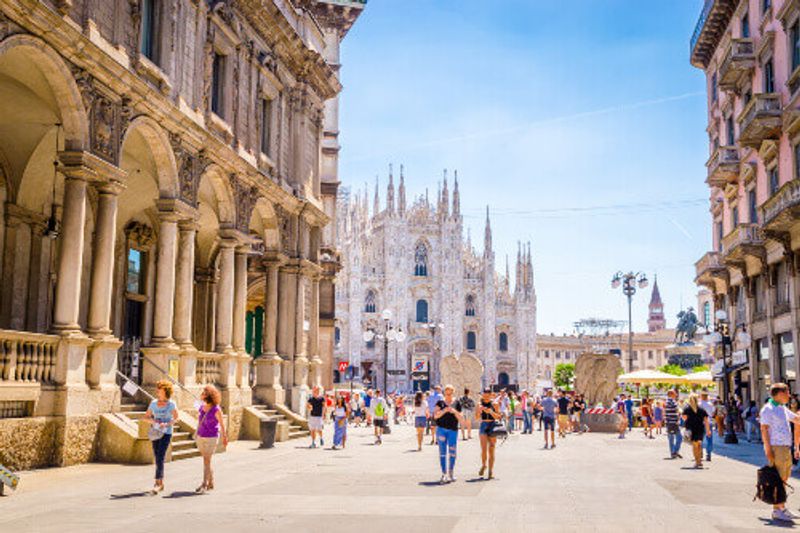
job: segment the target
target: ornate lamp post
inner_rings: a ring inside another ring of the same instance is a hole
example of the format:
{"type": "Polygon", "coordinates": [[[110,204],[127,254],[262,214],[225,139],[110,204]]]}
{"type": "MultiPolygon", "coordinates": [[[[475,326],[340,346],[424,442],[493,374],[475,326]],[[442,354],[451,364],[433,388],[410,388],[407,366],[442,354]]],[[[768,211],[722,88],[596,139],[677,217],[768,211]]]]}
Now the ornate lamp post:
{"type": "MultiPolygon", "coordinates": [[[[738,444],[738,439],[733,427],[735,419],[734,412],[736,408],[730,384],[730,375],[732,364],[733,341],[730,332],[730,326],[725,309],[716,310],[714,331],[705,335],[704,341],[715,348],[720,345],[723,365],[723,396],[727,409],[727,421],[724,442],[728,444],[738,444]]],[[[749,346],[751,341],[750,335],[743,329],[736,336],[739,345],[749,346]]]]}
{"type": "Polygon", "coordinates": [[[633,372],[633,338],[632,315],[632,298],[637,289],[637,284],[640,289],[645,289],[648,285],[648,281],[645,274],[642,272],[633,273],[635,272],[624,273],[620,271],[613,276],[611,283],[612,288],[616,289],[622,286],[623,294],[627,297],[628,309],[628,324],[629,328],[628,343],[628,372],[633,372]]]}
{"type": "MultiPolygon", "coordinates": [[[[437,330],[441,331],[444,327],[444,323],[434,321],[432,322],[428,322],[422,326],[430,330],[431,334],[431,338],[433,350],[432,351],[432,355],[435,356],[436,349],[436,345],[435,336],[437,330]]],[[[431,386],[432,370],[432,361],[428,364],[429,370],[429,387],[431,386]]]]}
{"type": "Polygon", "coordinates": [[[392,311],[388,308],[382,311],[381,316],[383,320],[383,329],[380,333],[372,330],[366,330],[363,334],[363,341],[370,342],[375,339],[382,340],[384,345],[384,366],[383,370],[384,380],[383,379],[384,393],[388,393],[388,352],[389,342],[403,342],[407,336],[400,327],[396,327],[391,323],[392,317],[392,311]]]}

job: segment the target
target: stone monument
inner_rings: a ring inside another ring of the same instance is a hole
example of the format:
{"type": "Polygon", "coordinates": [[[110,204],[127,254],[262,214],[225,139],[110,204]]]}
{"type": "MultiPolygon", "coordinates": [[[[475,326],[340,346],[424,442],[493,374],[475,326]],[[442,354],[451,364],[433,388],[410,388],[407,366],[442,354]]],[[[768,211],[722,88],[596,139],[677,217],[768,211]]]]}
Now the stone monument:
{"type": "Polygon", "coordinates": [[[458,357],[454,354],[444,357],[440,364],[440,370],[442,378],[441,385],[453,385],[457,397],[463,394],[464,388],[468,388],[472,396],[477,396],[480,392],[484,367],[477,357],[468,353],[464,353],[458,357]]]}
{"type": "Polygon", "coordinates": [[[693,308],[689,307],[687,310],[679,312],[677,316],[678,320],[678,324],[676,328],[675,344],[668,346],[666,349],[669,364],[676,365],[689,372],[695,367],[703,364],[703,354],[705,350],[705,345],[695,342],[695,336],[701,327],[693,308]]]}
{"type": "MultiPolygon", "coordinates": [[[[575,368],[575,388],[576,392],[583,395],[588,410],[600,404],[607,408],[612,407],[614,398],[617,388],[617,377],[621,374],[622,367],[618,356],[610,353],[584,353],[577,358],[575,368]]],[[[619,420],[617,414],[596,413],[592,414],[584,412],[581,418],[581,423],[587,426],[592,432],[616,432],[619,420]]]]}

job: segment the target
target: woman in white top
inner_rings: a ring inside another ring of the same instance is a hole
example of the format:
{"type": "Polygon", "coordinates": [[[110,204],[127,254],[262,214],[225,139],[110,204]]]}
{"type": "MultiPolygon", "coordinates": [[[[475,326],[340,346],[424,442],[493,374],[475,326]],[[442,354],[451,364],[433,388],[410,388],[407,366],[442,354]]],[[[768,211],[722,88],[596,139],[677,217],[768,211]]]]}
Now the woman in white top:
{"type": "Polygon", "coordinates": [[[333,449],[337,449],[339,447],[344,448],[346,444],[347,428],[347,423],[350,412],[350,408],[344,396],[337,396],[333,413],[334,423],[333,449]]]}
{"type": "Polygon", "coordinates": [[[422,392],[420,391],[415,394],[413,402],[414,410],[414,425],[417,433],[418,451],[421,451],[423,438],[428,416],[427,406],[422,392]]]}

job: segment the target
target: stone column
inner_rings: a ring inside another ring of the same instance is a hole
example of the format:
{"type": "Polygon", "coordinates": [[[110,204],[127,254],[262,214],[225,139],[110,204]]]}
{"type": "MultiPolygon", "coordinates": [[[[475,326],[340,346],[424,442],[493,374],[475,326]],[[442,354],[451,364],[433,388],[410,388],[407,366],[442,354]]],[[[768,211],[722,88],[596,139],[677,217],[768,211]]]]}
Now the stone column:
{"type": "Polygon", "coordinates": [[[234,264],[234,292],[232,325],[233,329],[232,338],[232,344],[235,351],[245,353],[245,338],[247,303],[247,264],[249,250],[249,246],[241,246],[236,248],[234,264]]]}
{"type": "Polygon", "coordinates": [[[219,265],[220,274],[216,307],[216,352],[223,353],[232,349],[232,324],[234,297],[234,249],[236,245],[236,241],[232,239],[223,239],[220,244],[219,252],[220,256],[219,265]]]}
{"type": "MultiPolygon", "coordinates": [[[[95,342],[90,349],[87,379],[91,387],[105,389],[110,393],[117,391],[116,382],[117,354],[121,342],[113,336],[110,325],[113,281],[115,260],[114,256],[117,221],[118,196],[123,187],[120,182],[113,180],[97,186],[98,195],[91,279],[91,289],[88,314],[88,329],[95,342]]],[[[110,401],[116,401],[115,396],[111,396],[110,401]]]]}
{"type": "Polygon", "coordinates": [[[310,353],[310,376],[311,386],[322,386],[322,379],[323,363],[320,352],[319,345],[319,293],[320,275],[315,273],[311,278],[310,313],[310,321],[308,336],[308,350],[310,353]]]}
{"type": "Polygon", "coordinates": [[[277,354],[277,337],[278,315],[278,271],[279,263],[275,262],[270,262],[266,264],[265,295],[264,310],[265,308],[264,329],[263,337],[264,339],[264,346],[263,353],[267,355],[273,355],[277,354]]]}
{"type": "Polygon", "coordinates": [[[175,298],[173,324],[173,337],[181,349],[179,368],[179,381],[186,386],[191,386],[195,384],[196,364],[197,360],[196,349],[192,342],[193,315],[194,301],[195,240],[197,228],[196,222],[192,219],[184,219],[179,224],[178,253],[176,268],[175,298]]]}
{"type": "Polygon", "coordinates": [[[157,272],[155,298],[155,306],[153,336],[153,344],[168,345],[173,343],[172,331],[175,293],[175,276],[178,215],[173,211],[159,211],[160,223],[158,241],[158,258],[156,268],[157,272]]]}
{"type": "Polygon", "coordinates": [[[306,350],[305,341],[305,285],[307,279],[302,270],[297,273],[296,286],[295,332],[295,352],[293,370],[292,408],[295,412],[302,413],[308,396],[308,383],[309,361],[306,350]]]}
{"type": "Polygon", "coordinates": [[[98,201],[93,249],[94,253],[92,265],[91,288],[88,317],[88,331],[95,337],[111,335],[110,322],[114,265],[114,258],[118,197],[121,187],[118,183],[105,183],[98,186],[98,201]]]}
{"type": "Polygon", "coordinates": [[[83,166],[65,168],[63,212],[60,235],[60,254],[56,287],[53,329],[64,332],[81,330],[78,322],[80,306],[81,278],[83,264],[84,236],[86,212],[87,177],[90,171],[83,166]]]}

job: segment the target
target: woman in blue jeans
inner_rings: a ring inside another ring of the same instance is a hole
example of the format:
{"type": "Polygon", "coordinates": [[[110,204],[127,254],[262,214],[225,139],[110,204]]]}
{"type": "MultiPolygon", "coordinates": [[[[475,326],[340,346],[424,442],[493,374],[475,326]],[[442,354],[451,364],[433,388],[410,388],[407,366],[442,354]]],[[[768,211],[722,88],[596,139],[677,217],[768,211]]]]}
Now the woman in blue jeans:
{"type": "Polygon", "coordinates": [[[151,441],[156,465],[155,476],[155,484],[150,494],[155,495],[164,490],[163,478],[164,474],[164,464],[165,456],[170,444],[174,424],[178,419],[178,412],[176,404],[170,398],[173,392],[172,382],[165,380],[161,380],[156,385],[157,398],[151,402],[145,416],[145,421],[151,424],[152,428],[163,433],[161,437],[151,441]]]}
{"type": "Polygon", "coordinates": [[[440,481],[442,484],[455,481],[454,468],[456,457],[459,424],[465,422],[460,412],[460,405],[453,399],[454,389],[453,385],[447,385],[444,390],[444,397],[435,404],[434,418],[436,423],[436,435],[439,448],[442,477],[440,481]]]}

